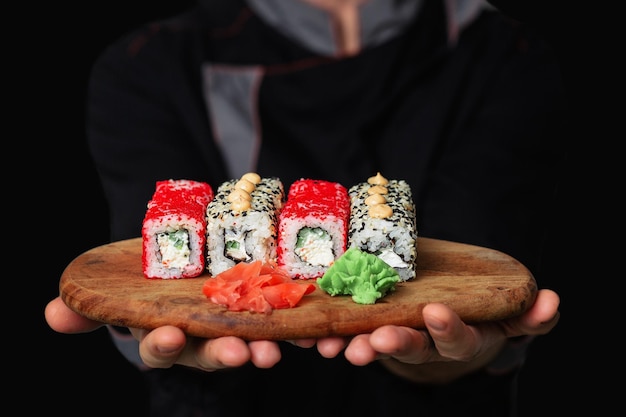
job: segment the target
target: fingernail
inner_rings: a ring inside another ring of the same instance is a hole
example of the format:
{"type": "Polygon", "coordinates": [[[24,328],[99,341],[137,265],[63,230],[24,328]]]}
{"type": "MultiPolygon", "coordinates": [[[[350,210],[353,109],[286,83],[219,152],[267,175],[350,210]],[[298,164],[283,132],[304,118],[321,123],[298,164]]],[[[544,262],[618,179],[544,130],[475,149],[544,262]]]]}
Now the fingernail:
{"type": "Polygon", "coordinates": [[[442,321],[435,318],[430,318],[426,320],[425,319],[426,324],[431,328],[437,331],[441,331],[445,330],[446,326],[445,322],[442,321]]]}
{"type": "Polygon", "coordinates": [[[180,347],[176,346],[162,345],[158,345],[157,344],[156,349],[160,354],[168,354],[176,353],[180,347]]]}

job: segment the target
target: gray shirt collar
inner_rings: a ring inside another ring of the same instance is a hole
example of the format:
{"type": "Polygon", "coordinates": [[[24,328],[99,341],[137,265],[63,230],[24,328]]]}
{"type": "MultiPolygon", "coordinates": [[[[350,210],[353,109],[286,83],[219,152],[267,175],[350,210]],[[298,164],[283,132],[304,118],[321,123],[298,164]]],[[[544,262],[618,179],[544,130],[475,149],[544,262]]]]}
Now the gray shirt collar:
{"type": "MultiPolygon", "coordinates": [[[[267,23],[287,37],[322,55],[331,56],[336,55],[336,47],[330,19],[327,13],[304,1],[298,0],[246,0],[252,10],[267,23]]],[[[361,44],[363,49],[376,46],[394,37],[410,24],[420,11],[425,0],[366,0],[360,7],[360,16],[361,44]]],[[[477,16],[479,11],[485,4],[485,0],[440,0],[445,2],[445,9],[447,13],[449,42],[453,45],[461,30],[477,16]]]]}

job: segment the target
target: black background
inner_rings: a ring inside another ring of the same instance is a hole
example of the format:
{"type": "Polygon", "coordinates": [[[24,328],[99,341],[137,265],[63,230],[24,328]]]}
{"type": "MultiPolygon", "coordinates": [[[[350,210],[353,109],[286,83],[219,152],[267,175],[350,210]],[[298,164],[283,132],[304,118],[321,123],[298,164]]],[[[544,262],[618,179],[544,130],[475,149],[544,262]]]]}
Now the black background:
{"type": "MultiPolygon", "coordinates": [[[[105,46],[137,24],[170,15],[194,1],[117,0],[105,2],[85,2],[70,7],[51,2],[15,13],[5,65],[10,71],[7,88],[18,92],[9,99],[8,123],[16,125],[5,132],[5,176],[8,180],[5,210],[10,216],[4,227],[11,252],[5,260],[5,329],[13,331],[4,338],[12,390],[17,407],[70,416],[145,415],[145,394],[140,374],[114,349],[104,329],[85,335],[60,335],[47,328],[43,313],[46,303],[58,294],[58,280],[66,266],[76,255],[108,241],[107,210],[84,140],[84,106],[86,81],[92,62],[105,46]],[[17,269],[10,259],[18,259],[17,269]]],[[[559,206],[549,240],[550,256],[545,260],[546,278],[539,286],[556,289],[561,297],[562,320],[551,334],[539,337],[533,344],[520,380],[521,417],[560,414],[572,408],[582,413],[611,408],[602,376],[606,371],[617,372],[613,357],[619,359],[621,349],[614,347],[617,336],[605,329],[612,318],[610,296],[624,275],[617,266],[614,234],[618,230],[615,200],[624,190],[610,149],[623,135],[623,130],[615,130],[608,123],[614,89],[607,70],[612,64],[596,46],[606,42],[597,32],[593,39],[587,31],[576,31],[577,36],[558,39],[572,98],[571,155],[558,196],[559,206]]],[[[311,399],[303,396],[303,406],[311,399]]]]}

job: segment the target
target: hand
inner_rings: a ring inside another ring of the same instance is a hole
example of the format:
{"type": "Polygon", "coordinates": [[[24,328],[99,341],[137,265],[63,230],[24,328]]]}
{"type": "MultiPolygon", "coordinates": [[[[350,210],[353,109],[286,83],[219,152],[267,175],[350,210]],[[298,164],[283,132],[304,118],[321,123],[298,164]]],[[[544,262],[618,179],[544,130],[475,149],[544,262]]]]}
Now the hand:
{"type": "MultiPolygon", "coordinates": [[[[517,317],[497,322],[468,325],[462,322],[458,315],[447,306],[437,303],[426,305],[422,312],[426,330],[417,330],[410,328],[390,325],[381,327],[369,334],[363,334],[350,338],[325,338],[317,341],[317,350],[325,357],[335,357],[345,348],[344,356],[352,364],[362,366],[379,359],[383,365],[396,374],[418,383],[445,383],[485,366],[495,358],[510,337],[547,334],[559,321],[559,296],[553,291],[545,289],[539,291],[535,301],[529,310],[517,317]]],[[[311,345],[311,340],[293,342],[306,348],[311,345]]]]}
{"type": "MultiPolygon", "coordinates": [[[[176,364],[180,364],[208,371],[232,367],[238,367],[250,361],[259,368],[269,368],[276,364],[281,358],[280,348],[276,342],[264,341],[247,342],[235,337],[224,337],[213,339],[188,338],[181,330],[173,326],[164,326],[150,331],[139,329],[130,329],[133,334],[140,342],[139,353],[146,366],[156,368],[167,368],[176,364]]],[[[103,323],[91,320],[77,314],[64,303],[61,298],[57,297],[48,303],[45,310],[45,317],[48,324],[53,330],[62,333],[83,333],[95,330],[103,326],[103,323]]]]}

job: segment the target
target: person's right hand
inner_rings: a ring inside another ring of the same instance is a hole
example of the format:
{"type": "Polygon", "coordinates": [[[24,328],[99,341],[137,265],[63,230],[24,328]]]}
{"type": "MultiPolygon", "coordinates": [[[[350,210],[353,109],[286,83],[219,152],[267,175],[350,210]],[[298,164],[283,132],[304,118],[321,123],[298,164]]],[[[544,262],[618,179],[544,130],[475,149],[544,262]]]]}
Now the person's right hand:
{"type": "MultiPolygon", "coordinates": [[[[280,361],[281,357],[280,348],[276,342],[268,341],[257,341],[247,342],[239,338],[229,336],[212,339],[203,339],[186,336],[182,330],[173,326],[164,326],[152,330],[136,329],[130,329],[135,338],[139,341],[139,353],[145,365],[152,368],[169,368],[175,364],[179,364],[208,371],[241,366],[250,361],[258,368],[270,368],[280,361]]],[[[45,310],[45,317],[48,324],[52,329],[60,333],[83,333],[95,330],[103,326],[103,323],[91,320],[77,314],[64,303],[61,298],[57,297],[48,303],[45,310]]]]}

